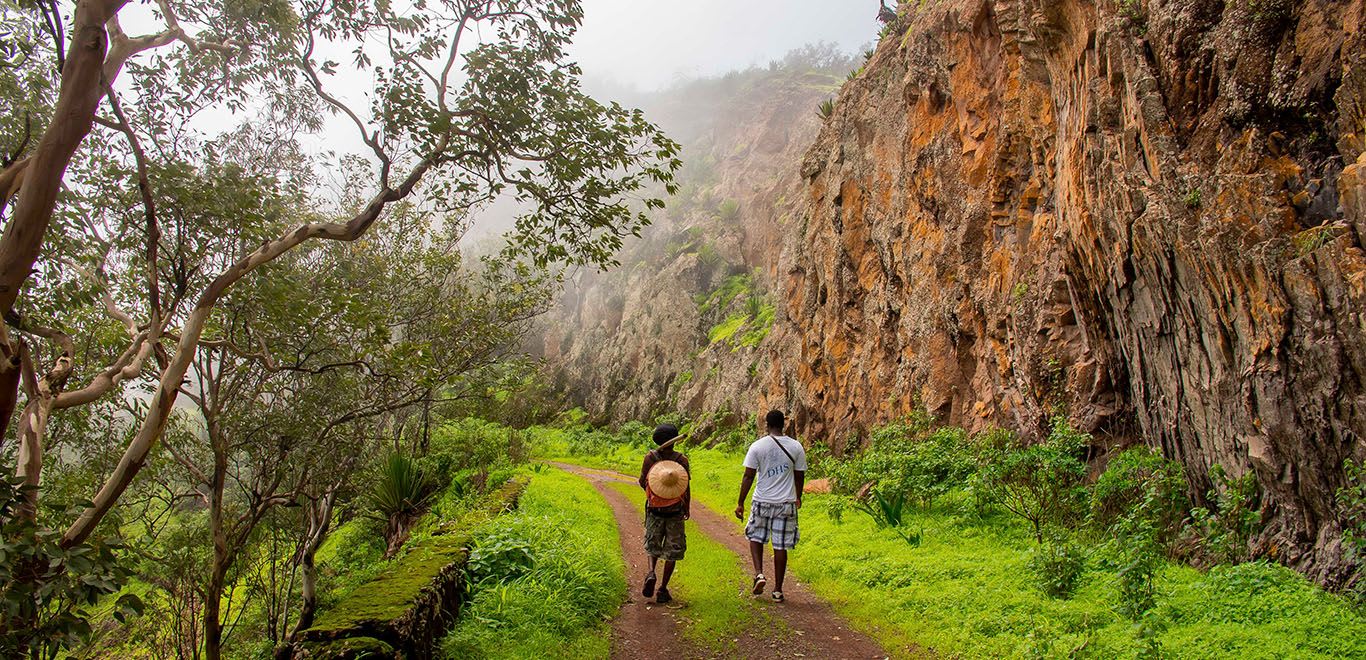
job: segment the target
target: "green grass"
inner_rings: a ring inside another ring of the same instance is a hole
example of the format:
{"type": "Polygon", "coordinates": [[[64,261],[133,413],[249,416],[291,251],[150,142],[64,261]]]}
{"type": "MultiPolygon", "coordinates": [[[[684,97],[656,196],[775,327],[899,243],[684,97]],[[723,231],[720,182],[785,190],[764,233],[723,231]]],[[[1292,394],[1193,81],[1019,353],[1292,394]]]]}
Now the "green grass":
{"type": "Polygon", "coordinates": [[[709,293],[699,295],[695,301],[699,308],[699,313],[706,314],[712,309],[723,310],[727,308],[734,299],[740,296],[749,294],[753,288],[752,276],[746,273],[728,277],[717,289],[709,293]]]}
{"type": "MultiPolygon", "coordinates": [[[[691,520],[686,523],[688,547],[685,559],[679,562],[669,589],[684,607],[678,611],[678,617],[686,622],[682,630],[684,637],[697,646],[725,657],[735,657],[738,650],[734,640],[743,633],[761,631],[766,634],[783,634],[784,623],[769,614],[762,603],[748,594],[750,574],[746,563],[732,551],[708,537],[691,520]]],[[[634,483],[615,482],[610,485],[631,499],[644,515],[642,490],[634,483]]],[[[643,576],[631,576],[634,585],[643,576]]]]}
{"type": "Polygon", "coordinates": [[[624,599],[626,585],[616,525],[609,506],[587,481],[559,470],[547,469],[534,473],[517,514],[496,519],[475,532],[480,539],[509,538],[525,542],[535,560],[531,570],[509,579],[482,583],[441,646],[446,658],[607,658],[610,652],[610,619],[624,599]]]}
{"type": "MultiPolygon", "coordinates": [[[[1025,524],[1001,512],[978,519],[958,497],[950,496],[923,520],[925,535],[921,547],[910,547],[890,530],[878,530],[864,514],[846,508],[838,523],[827,513],[833,497],[809,495],[802,513],[802,543],[792,554],[791,571],[855,627],[876,639],[895,657],[914,657],[917,649],[930,649],[943,656],[968,658],[1027,657],[1130,658],[1139,655],[1138,626],[1116,613],[1118,592],[1114,577],[1092,562],[1072,600],[1052,600],[1036,588],[1026,565],[1034,544],[1025,524]]],[[[1161,572],[1155,620],[1165,658],[1333,658],[1366,657],[1366,617],[1288,568],[1254,562],[1202,572],[1186,565],[1170,564],[1161,572]]],[[[692,466],[694,499],[724,515],[731,515],[738,492],[740,453],[684,447],[692,466]]],[[[631,472],[640,465],[635,451],[621,449],[594,456],[561,456],[556,459],[631,472]]],[[[540,449],[554,453],[556,445],[549,442],[540,449]]]]}

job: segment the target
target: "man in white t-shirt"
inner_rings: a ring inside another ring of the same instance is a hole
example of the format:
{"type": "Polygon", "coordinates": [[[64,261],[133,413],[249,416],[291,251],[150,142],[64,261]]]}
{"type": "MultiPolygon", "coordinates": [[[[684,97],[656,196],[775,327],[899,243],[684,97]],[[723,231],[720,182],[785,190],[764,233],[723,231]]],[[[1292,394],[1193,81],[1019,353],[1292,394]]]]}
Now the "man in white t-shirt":
{"type": "Polygon", "coordinates": [[[785,419],[782,412],[774,410],[765,415],[767,434],[750,445],[743,463],[744,469],[739,500],[735,513],[736,519],[743,519],[746,499],[753,485],[754,495],[745,531],[749,544],[755,572],[752,594],[761,594],[766,584],[763,568],[764,543],[771,543],[774,551],[775,583],[771,596],[776,603],[785,600],[782,591],[787,562],[787,551],[795,547],[799,539],[797,511],[800,507],[807,463],[804,448],[794,439],[783,434],[785,419]]]}

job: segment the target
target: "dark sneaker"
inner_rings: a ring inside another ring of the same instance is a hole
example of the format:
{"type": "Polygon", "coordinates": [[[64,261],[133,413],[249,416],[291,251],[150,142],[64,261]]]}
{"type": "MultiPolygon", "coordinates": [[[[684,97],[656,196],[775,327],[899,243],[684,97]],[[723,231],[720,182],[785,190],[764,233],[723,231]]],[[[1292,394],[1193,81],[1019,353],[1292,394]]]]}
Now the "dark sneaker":
{"type": "Polygon", "coordinates": [[[771,595],[773,601],[779,603],[784,602],[785,599],[783,593],[780,591],[774,591],[771,595]]]}
{"type": "Polygon", "coordinates": [[[766,584],[766,580],[763,574],[761,573],[755,575],[753,580],[752,593],[754,595],[762,594],[766,584]]]}
{"type": "Polygon", "coordinates": [[[642,594],[644,597],[648,598],[653,596],[655,592],[656,576],[652,573],[645,579],[642,594]]]}
{"type": "Polygon", "coordinates": [[[672,598],[667,588],[659,588],[656,600],[656,604],[665,604],[671,602],[672,598]]]}

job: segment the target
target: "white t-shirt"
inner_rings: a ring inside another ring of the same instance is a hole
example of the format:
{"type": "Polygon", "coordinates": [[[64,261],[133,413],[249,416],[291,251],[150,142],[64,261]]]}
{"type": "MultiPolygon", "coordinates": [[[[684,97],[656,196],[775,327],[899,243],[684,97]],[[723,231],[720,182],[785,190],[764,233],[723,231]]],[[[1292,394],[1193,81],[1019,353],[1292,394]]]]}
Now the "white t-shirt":
{"type": "Polygon", "coordinates": [[[792,470],[806,472],[807,466],[805,451],[799,442],[787,436],[778,436],[777,440],[782,443],[782,450],[774,440],[773,436],[765,436],[750,444],[742,466],[756,470],[754,501],[766,503],[782,503],[795,501],[797,497],[792,470]],[[784,453],[783,448],[791,455],[791,459],[784,453]]]}

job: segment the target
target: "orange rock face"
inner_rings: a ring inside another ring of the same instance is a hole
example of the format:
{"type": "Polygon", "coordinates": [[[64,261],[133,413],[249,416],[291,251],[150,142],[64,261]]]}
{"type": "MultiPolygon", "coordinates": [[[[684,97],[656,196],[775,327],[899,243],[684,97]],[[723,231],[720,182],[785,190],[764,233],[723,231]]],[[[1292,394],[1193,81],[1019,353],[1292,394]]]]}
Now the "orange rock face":
{"type": "Polygon", "coordinates": [[[1261,3],[1049,0],[941,0],[908,11],[856,79],[846,85],[802,166],[805,192],[799,235],[788,238],[776,269],[785,302],[769,344],[781,363],[765,380],[768,398],[791,409],[805,437],[843,446],[873,426],[919,406],[969,430],[1001,425],[1036,434],[1055,409],[1098,437],[1153,445],[1186,465],[1194,495],[1206,492],[1211,465],[1258,475],[1268,527],[1258,544],[1281,549],[1281,559],[1328,583],[1344,576],[1333,494],[1343,483],[1343,460],[1366,458],[1366,252],[1366,111],[1363,2],[1269,0],[1261,3]]]}
{"type": "Polygon", "coordinates": [[[1258,476],[1267,527],[1257,547],[1329,584],[1346,576],[1333,493],[1344,484],[1343,460],[1366,460],[1366,59],[1362,29],[1366,0],[1183,0],[935,0],[903,4],[902,14],[858,75],[839,88],[834,114],[817,128],[814,108],[840,81],[820,78],[776,78],[738,93],[725,118],[699,132],[690,155],[710,170],[687,180],[681,201],[611,274],[584,276],[569,292],[543,343],[558,383],[600,420],[648,419],[663,412],[718,413],[734,424],[774,406],[789,411],[799,438],[841,449],[917,406],[973,431],[1002,425],[1035,436],[1057,410],[1107,445],[1147,443],[1184,464],[1196,498],[1208,492],[1210,466],[1258,476]],[[727,277],[754,272],[752,295],[777,305],[772,331],[758,345],[713,340],[708,334],[729,318],[749,313],[743,296],[720,308],[704,303],[727,277]]]}

